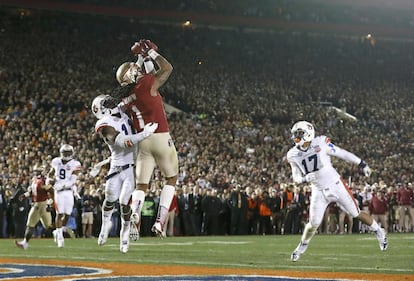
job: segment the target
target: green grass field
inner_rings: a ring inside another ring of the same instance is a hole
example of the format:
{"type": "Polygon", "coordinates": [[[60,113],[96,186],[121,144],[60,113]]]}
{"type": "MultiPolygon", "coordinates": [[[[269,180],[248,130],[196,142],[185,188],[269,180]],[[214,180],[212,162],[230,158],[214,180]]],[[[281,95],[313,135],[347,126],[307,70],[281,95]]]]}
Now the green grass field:
{"type": "Polygon", "coordinates": [[[0,239],[0,258],[37,259],[87,261],[106,263],[112,262],[175,265],[190,265],[214,267],[259,269],[289,270],[330,272],[382,273],[387,274],[414,274],[414,234],[389,234],[389,248],[384,253],[380,251],[375,236],[371,234],[356,234],[352,235],[316,235],[312,241],[306,253],[295,263],[290,261],[290,254],[300,240],[300,235],[272,236],[229,236],[171,237],[161,240],[155,237],[142,238],[136,242],[131,242],[129,254],[120,254],[119,249],[119,240],[111,237],[105,246],[99,247],[96,239],[66,239],[64,248],[58,249],[52,239],[31,239],[29,249],[25,251],[16,247],[13,239],[0,239]]]}

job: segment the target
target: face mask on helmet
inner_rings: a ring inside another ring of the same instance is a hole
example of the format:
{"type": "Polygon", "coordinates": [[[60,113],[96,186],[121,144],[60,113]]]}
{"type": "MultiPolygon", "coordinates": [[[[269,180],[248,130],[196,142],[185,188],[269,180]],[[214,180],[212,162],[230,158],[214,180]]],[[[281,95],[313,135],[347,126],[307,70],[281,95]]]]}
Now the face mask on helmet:
{"type": "Polygon", "coordinates": [[[125,86],[132,83],[136,83],[143,74],[142,72],[141,65],[131,62],[125,62],[118,68],[116,74],[116,78],[119,83],[121,86],[125,86]]]}
{"type": "Polygon", "coordinates": [[[304,143],[309,142],[313,140],[315,136],[315,133],[314,128],[312,124],[306,121],[300,121],[296,123],[295,123],[291,130],[292,137],[291,135],[291,137],[295,144],[300,147],[303,147],[304,143]]]}
{"type": "Polygon", "coordinates": [[[113,115],[119,113],[119,111],[118,104],[116,99],[108,95],[99,95],[93,100],[92,104],[91,109],[94,115],[99,119],[104,118],[102,117],[113,115]]]}
{"type": "Polygon", "coordinates": [[[61,158],[66,161],[68,161],[72,159],[74,154],[74,150],[72,146],[67,144],[63,144],[65,145],[62,145],[59,151],[60,151],[61,158]]]}

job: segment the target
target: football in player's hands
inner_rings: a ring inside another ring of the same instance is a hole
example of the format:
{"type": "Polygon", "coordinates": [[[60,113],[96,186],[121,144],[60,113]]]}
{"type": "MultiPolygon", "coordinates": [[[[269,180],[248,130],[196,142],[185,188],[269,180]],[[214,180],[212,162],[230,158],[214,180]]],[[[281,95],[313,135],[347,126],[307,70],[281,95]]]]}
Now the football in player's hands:
{"type": "Polygon", "coordinates": [[[131,50],[133,54],[137,56],[140,54],[146,56],[149,50],[152,49],[155,51],[159,50],[158,49],[158,46],[149,40],[145,39],[141,39],[139,42],[135,42],[133,46],[131,46],[131,50]]]}
{"type": "Polygon", "coordinates": [[[144,49],[145,52],[147,52],[151,49],[155,50],[153,51],[158,51],[158,46],[156,44],[149,40],[145,39],[141,39],[140,41],[142,42],[144,49]]]}
{"type": "Polygon", "coordinates": [[[134,55],[138,56],[139,54],[143,54],[143,46],[139,43],[141,42],[135,42],[133,46],[131,46],[131,50],[134,55]]]}

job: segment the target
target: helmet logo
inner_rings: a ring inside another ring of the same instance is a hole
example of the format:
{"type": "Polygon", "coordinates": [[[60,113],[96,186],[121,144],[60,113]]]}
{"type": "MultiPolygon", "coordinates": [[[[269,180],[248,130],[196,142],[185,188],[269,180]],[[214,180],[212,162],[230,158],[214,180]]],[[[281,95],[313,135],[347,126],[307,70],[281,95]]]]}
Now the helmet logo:
{"type": "Polygon", "coordinates": [[[96,105],[93,105],[92,109],[95,114],[99,112],[97,111],[99,110],[96,105]]]}

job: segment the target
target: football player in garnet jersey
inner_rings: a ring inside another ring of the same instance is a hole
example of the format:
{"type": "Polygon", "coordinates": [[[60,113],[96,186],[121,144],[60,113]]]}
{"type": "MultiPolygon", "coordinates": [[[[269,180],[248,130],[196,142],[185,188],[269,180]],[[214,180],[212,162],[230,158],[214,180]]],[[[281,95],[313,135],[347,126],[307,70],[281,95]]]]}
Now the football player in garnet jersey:
{"type": "MultiPolygon", "coordinates": [[[[134,162],[134,156],[136,149],[135,145],[151,135],[158,127],[158,123],[148,123],[140,133],[136,134],[131,126],[131,121],[126,114],[120,111],[114,98],[108,95],[99,95],[92,102],[92,111],[99,120],[95,123],[95,131],[109,147],[111,154],[109,161],[110,165],[109,171],[106,177],[105,190],[105,198],[102,208],[102,221],[101,230],[98,239],[98,245],[102,246],[106,243],[109,232],[112,226],[111,219],[115,204],[119,200],[121,212],[120,249],[121,253],[128,253],[129,245],[130,228],[136,225],[131,223],[131,209],[129,202],[132,194],[135,189],[134,162]]],[[[144,200],[138,203],[138,213],[140,213],[144,200]]],[[[99,171],[91,176],[96,176],[99,171]]]]}
{"type": "Polygon", "coordinates": [[[51,186],[46,184],[45,171],[45,167],[40,164],[36,164],[33,168],[34,175],[31,181],[31,185],[29,186],[28,191],[23,194],[19,197],[19,201],[32,196],[32,201],[33,203],[28,216],[24,238],[22,241],[15,241],[16,246],[25,250],[28,248],[29,242],[33,234],[35,227],[40,220],[45,230],[51,230],[52,219],[51,214],[47,209],[48,205],[51,205],[53,201],[53,190],[51,186]]]}
{"type": "Polygon", "coordinates": [[[297,261],[306,250],[310,241],[321,223],[327,206],[332,202],[336,202],[342,209],[353,217],[357,218],[367,225],[376,235],[381,251],[387,250],[388,243],[385,231],[377,223],[369,214],[360,210],[358,204],[355,200],[352,193],[347,185],[332,165],[330,157],[336,157],[359,166],[366,177],[370,177],[371,171],[369,167],[365,162],[355,155],[333,144],[328,137],[324,136],[315,137],[314,125],[306,121],[300,121],[295,123],[291,130],[292,138],[295,144],[287,153],[287,158],[292,170],[293,181],[298,184],[305,183],[311,184],[312,192],[310,207],[309,221],[306,225],[299,244],[290,257],[292,261],[297,261]]]}
{"type": "Polygon", "coordinates": [[[171,202],[174,195],[178,172],[178,159],[176,149],[170,134],[162,97],[158,90],[168,79],[173,69],[172,65],[161,55],[157,52],[158,48],[154,43],[148,40],[143,39],[131,46],[131,50],[138,58],[137,62],[126,62],[119,66],[116,73],[116,78],[121,86],[120,93],[124,110],[132,119],[134,128],[139,132],[144,128],[145,124],[152,123],[158,123],[158,127],[155,133],[138,144],[138,153],[136,163],[136,179],[138,191],[133,193],[132,204],[133,212],[136,212],[136,202],[142,201],[145,196],[145,192],[149,187],[149,183],[155,167],[159,168],[165,178],[165,184],[162,189],[160,196],[160,201],[156,221],[151,230],[163,239],[163,230],[171,202]],[[155,61],[157,67],[153,66],[155,61]]]}

